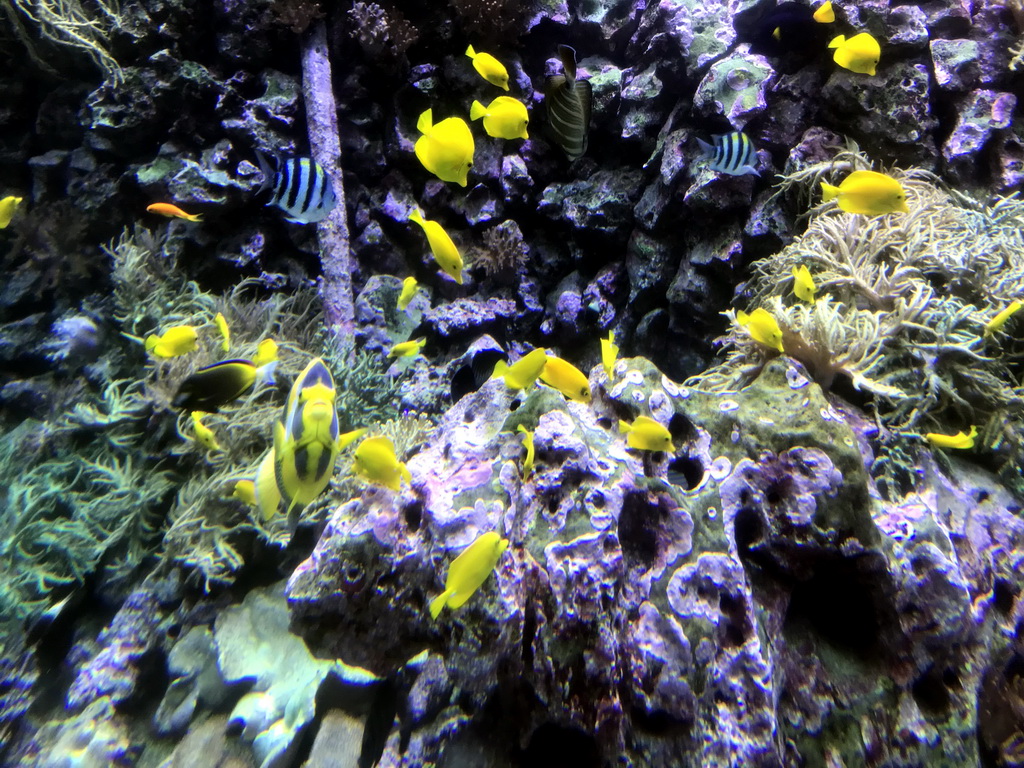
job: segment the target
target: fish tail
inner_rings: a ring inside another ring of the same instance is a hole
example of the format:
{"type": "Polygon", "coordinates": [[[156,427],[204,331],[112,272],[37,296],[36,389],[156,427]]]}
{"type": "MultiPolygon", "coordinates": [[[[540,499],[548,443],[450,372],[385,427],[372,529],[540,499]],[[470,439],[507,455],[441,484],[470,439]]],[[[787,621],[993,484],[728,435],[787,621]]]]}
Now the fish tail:
{"type": "Polygon", "coordinates": [[[199,222],[203,220],[203,214],[194,214],[185,217],[188,221],[193,222],[199,222]]]}
{"type": "Polygon", "coordinates": [[[146,352],[152,351],[160,341],[160,337],[156,334],[152,334],[145,338],[144,347],[146,352]]]}
{"type": "Polygon", "coordinates": [[[468,57],[473,58],[477,55],[471,43],[467,48],[465,53],[468,57]]]}
{"type": "Polygon", "coordinates": [[[620,419],[618,423],[618,428],[620,433],[624,434],[629,433],[632,428],[630,424],[625,421],[620,419]]]}
{"type": "Polygon", "coordinates": [[[417,130],[421,133],[427,133],[432,128],[432,109],[429,108],[419,116],[417,123],[417,130]]]}
{"type": "Polygon", "coordinates": [[[838,187],[824,182],[820,182],[822,188],[823,202],[828,202],[837,197],[840,191],[838,187]]]}
{"type": "Polygon", "coordinates": [[[454,594],[454,590],[450,589],[446,589],[441,595],[431,601],[429,606],[430,614],[433,619],[437,619],[441,611],[445,606],[449,598],[454,594]]]}
{"type": "Polygon", "coordinates": [[[405,463],[399,463],[399,471],[401,476],[408,484],[412,485],[412,476],[410,471],[405,463]]]}
{"type": "Polygon", "coordinates": [[[421,226],[425,226],[425,221],[423,218],[421,210],[419,208],[415,208],[409,213],[408,218],[409,220],[418,224],[421,226]]]}
{"type": "Polygon", "coordinates": [[[271,187],[275,176],[275,170],[271,165],[270,159],[264,153],[257,149],[255,152],[258,163],[263,176],[263,180],[257,192],[257,194],[271,187]]]}
{"type": "Polygon", "coordinates": [[[476,120],[486,116],[487,111],[483,104],[477,100],[473,100],[470,111],[470,116],[471,120],[476,120]]]}
{"type": "Polygon", "coordinates": [[[275,374],[279,361],[273,360],[256,369],[253,387],[272,386],[276,386],[275,374]]]}
{"type": "Polygon", "coordinates": [[[828,48],[837,48],[841,46],[845,43],[845,35],[838,35],[829,42],[828,48]]]}
{"type": "Polygon", "coordinates": [[[698,137],[697,141],[704,157],[713,157],[716,151],[714,145],[704,141],[698,137]]]}
{"type": "Polygon", "coordinates": [[[492,373],[492,378],[497,378],[505,375],[506,371],[508,370],[508,366],[506,362],[499,360],[496,364],[494,369],[492,373]]]}

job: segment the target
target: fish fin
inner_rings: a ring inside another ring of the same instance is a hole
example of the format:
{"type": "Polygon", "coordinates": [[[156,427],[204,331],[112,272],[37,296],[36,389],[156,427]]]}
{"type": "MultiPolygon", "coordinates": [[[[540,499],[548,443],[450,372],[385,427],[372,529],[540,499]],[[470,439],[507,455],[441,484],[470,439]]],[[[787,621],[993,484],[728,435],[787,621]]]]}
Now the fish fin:
{"type": "Polygon", "coordinates": [[[820,182],[822,188],[823,202],[828,202],[836,198],[840,191],[838,187],[824,182],[820,182]]]}
{"type": "Polygon", "coordinates": [[[496,378],[504,376],[507,370],[508,370],[508,366],[506,362],[500,359],[495,365],[494,369],[492,373],[491,378],[496,378]]]}
{"type": "Polygon", "coordinates": [[[425,223],[421,210],[416,206],[408,215],[408,220],[412,221],[418,224],[422,227],[425,223]]]}
{"type": "Polygon", "coordinates": [[[468,57],[473,58],[477,55],[471,43],[467,48],[465,53],[468,57]]]}
{"type": "Polygon", "coordinates": [[[620,419],[618,423],[618,428],[620,433],[624,434],[629,433],[631,429],[631,425],[623,420],[620,419]]]}
{"type": "Polygon", "coordinates": [[[843,45],[846,41],[845,36],[843,35],[838,35],[829,42],[828,48],[837,48],[843,45]]]}
{"type": "Polygon", "coordinates": [[[487,110],[482,103],[475,99],[471,104],[470,115],[471,120],[476,120],[486,116],[487,110]]]}
{"type": "Polygon", "coordinates": [[[419,116],[417,123],[417,130],[421,133],[425,134],[431,130],[433,124],[432,121],[432,109],[429,108],[419,116]]]}
{"type": "Polygon", "coordinates": [[[577,67],[576,54],[575,48],[563,44],[558,46],[558,52],[562,65],[568,87],[572,88],[576,80],[577,67]]]}
{"type": "Polygon", "coordinates": [[[156,334],[152,334],[145,338],[144,347],[146,352],[151,352],[160,341],[160,337],[156,334]]]}
{"type": "Polygon", "coordinates": [[[744,175],[749,175],[760,176],[759,171],[753,166],[748,164],[740,167],[735,175],[739,176],[744,175]]]}
{"type": "Polygon", "coordinates": [[[398,466],[399,466],[399,471],[401,476],[408,484],[412,485],[412,476],[410,471],[405,463],[400,462],[398,466]]]}
{"type": "Polygon", "coordinates": [[[592,110],[592,87],[589,80],[582,80],[577,82],[580,103],[583,111],[583,123],[584,127],[583,146],[583,153],[586,153],[589,142],[589,128],[591,120],[592,110]]]}
{"type": "Polygon", "coordinates": [[[437,619],[437,618],[447,603],[448,599],[454,594],[454,590],[450,589],[446,589],[442,594],[435,598],[430,603],[429,608],[432,619],[437,619]]]}

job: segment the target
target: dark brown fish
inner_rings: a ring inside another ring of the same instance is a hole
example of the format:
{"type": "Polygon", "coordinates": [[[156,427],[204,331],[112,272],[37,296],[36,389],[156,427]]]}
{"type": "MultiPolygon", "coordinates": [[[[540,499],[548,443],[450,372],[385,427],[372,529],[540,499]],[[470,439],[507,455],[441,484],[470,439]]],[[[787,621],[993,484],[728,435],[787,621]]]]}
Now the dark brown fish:
{"type": "Polygon", "coordinates": [[[592,92],[591,84],[586,80],[576,80],[576,55],[574,49],[566,45],[558,45],[558,52],[562,63],[563,74],[548,77],[545,96],[548,131],[553,141],[561,147],[570,161],[576,160],[586,152],[591,114],[592,92]]]}

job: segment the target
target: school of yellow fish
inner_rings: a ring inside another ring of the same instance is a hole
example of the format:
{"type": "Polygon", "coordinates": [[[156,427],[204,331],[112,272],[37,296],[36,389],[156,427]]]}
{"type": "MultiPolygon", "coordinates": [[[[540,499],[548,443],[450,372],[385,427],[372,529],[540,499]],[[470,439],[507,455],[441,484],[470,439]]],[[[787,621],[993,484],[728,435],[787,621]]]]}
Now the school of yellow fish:
{"type": "MultiPolygon", "coordinates": [[[[366,427],[339,434],[334,378],[323,360],[315,357],[295,379],[273,429],[272,443],[253,476],[236,481],[230,497],[256,508],[265,522],[283,513],[294,528],[298,513],[325,491],[341,453],[351,448],[351,471],[367,481],[397,493],[414,479],[387,436],[368,436],[366,427]]],[[[269,338],[261,341],[252,360],[228,359],[200,368],[184,380],[173,404],[190,414],[192,440],[207,454],[223,451],[209,417],[218,410],[259,387],[272,385],[278,358],[278,343],[269,338]]],[[[443,182],[467,186],[476,148],[469,122],[455,115],[435,122],[432,107],[419,114],[414,154],[425,170],[443,182]]],[[[539,347],[512,363],[498,362],[492,374],[512,390],[529,390],[541,383],[580,405],[592,402],[589,378],[573,364],[539,347]]],[[[478,535],[450,564],[443,591],[429,603],[430,616],[437,618],[444,608],[457,609],[466,603],[496,568],[510,542],[494,530],[478,535]]],[[[576,77],[575,50],[560,46],[564,73],[549,80],[550,105],[564,114],[564,125],[552,126],[555,140],[573,161],[585,152],[590,112],[590,85],[576,77]]],[[[905,191],[896,179],[874,171],[856,170],[836,185],[821,181],[823,203],[834,201],[845,213],[875,216],[908,211],[905,191]]],[[[488,138],[509,141],[528,139],[529,112],[524,102],[503,93],[486,103],[474,99],[467,110],[470,123],[479,121],[488,138]]],[[[462,286],[465,266],[460,249],[439,221],[427,218],[418,206],[408,213],[408,220],[420,227],[438,270],[462,286]]],[[[836,64],[854,73],[875,75],[882,48],[868,32],[851,35],[836,35],[828,45],[836,64]]],[[[168,361],[195,351],[206,325],[170,325],[137,341],[155,361],[168,361]]],[[[619,419],[618,429],[630,450],[675,452],[668,428],[650,416],[638,415],[631,423],[619,419]]],[[[735,321],[761,348],[784,355],[783,331],[769,311],[759,308],[736,312],[735,321]]],[[[470,45],[464,53],[482,80],[505,92],[511,92],[509,72],[497,58],[470,45]]],[[[529,482],[538,470],[534,432],[519,424],[522,442],[521,481],[529,482]]],[[[817,286],[808,267],[802,264],[792,269],[793,293],[801,302],[815,303],[817,286]]],[[[612,332],[599,340],[606,388],[613,384],[619,348],[612,332]]],[[[951,435],[929,433],[924,436],[936,448],[971,449],[978,430],[951,435]]],[[[203,214],[186,212],[171,202],[157,202],[145,207],[149,213],[192,223],[203,222],[203,214]]],[[[1016,299],[985,324],[985,336],[996,335],[1023,304],[1016,299]]],[[[420,356],[426,339],[411,339],[397,343],[386,354],[391,359],[420,356]]],[[[415,276],[405,277],[395,305],[405,312],[420,289],[415,276]]],[[[0,230],[10,225],[23,199],[14,195],[0,199],[0,230]]],[[[225,354],[231,350],[231,335],[226,318],[219,311],[211,321],[225,354]]],[[[813,19],[823,25],[836,21],[831,1],[814,10],[813,19]]],[[[732,142],[753,154],[749,140],[740,133],[732,142]]],[[[735,175],[735,171],[717,161],[711,168],[735,175]]],[[[293,212],[298,222],[318,220],[293,212]]],[[[265,168],[265,184],[272,180],[265,168]]]]}

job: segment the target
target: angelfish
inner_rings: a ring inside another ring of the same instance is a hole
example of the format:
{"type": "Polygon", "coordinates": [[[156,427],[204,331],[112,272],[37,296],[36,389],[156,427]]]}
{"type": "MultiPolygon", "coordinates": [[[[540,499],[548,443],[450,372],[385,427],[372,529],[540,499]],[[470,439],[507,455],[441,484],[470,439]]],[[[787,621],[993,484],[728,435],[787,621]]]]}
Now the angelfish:
{"type": "Polygon", "coordinates": [[[548,130],[554,142],[560,146],[571,163],[586,153],[592,104],[592,87],[588,80],[577,80],[576,50],[566,45],[558,45],[558,53],[562,64],[563,74],[548,77],[545,90],[545,100],[548,130]]]}

